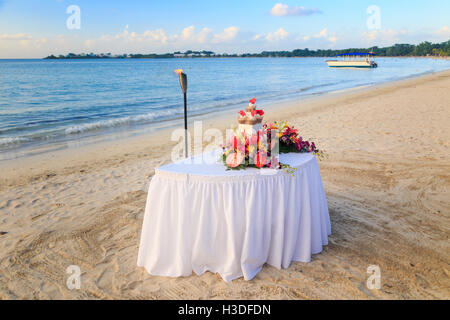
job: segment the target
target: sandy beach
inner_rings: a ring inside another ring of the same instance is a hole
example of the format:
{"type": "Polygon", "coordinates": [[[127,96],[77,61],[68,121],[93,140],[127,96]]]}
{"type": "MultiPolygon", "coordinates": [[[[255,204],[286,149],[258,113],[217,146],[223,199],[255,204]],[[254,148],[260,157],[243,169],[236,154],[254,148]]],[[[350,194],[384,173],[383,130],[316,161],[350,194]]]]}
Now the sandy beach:
{"type": "MultiPolygon", "coordinates": [[[[240,279],[227,283],[213,273],[176,279],[152,276],[136,266],[139,241],[148,186],[155,168],[170,162],[170,154],[175,142],[170,142],[170,130],[113,141],[73,148],[0,163],[0,299],[450,299],[450,70],[406,80],[331,94],[305,100],[288,102],[269,108],[260,103],[266,111],[265,121],[290,119],[290,123],[299,128],[303,137],[312,140],[330,156],[319,163],[329,205],[332,228],[329,245],[308,264],[295,262],[286,271],[267,266],[251,281],[240,279]],[[68,290],[66,268],[71,265],[81,266],[81,290],[68,290]],[[369,290],[366,286],[369,265],[379,265],[381,272],[381,290],[369,290]]],[[[204,128],[215,127],[223,130],[236,122],[235,113],[225,117],[205,120],[204,128]]]]}

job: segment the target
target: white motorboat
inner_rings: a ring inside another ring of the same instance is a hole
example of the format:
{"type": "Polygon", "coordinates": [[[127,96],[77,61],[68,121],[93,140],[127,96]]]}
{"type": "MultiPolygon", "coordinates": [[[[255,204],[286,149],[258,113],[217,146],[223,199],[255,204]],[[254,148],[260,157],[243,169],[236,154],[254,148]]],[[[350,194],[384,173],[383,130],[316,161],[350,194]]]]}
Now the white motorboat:
{"type": "Polygon", "coordinates": [[[374,68],[378,67],[377,63],[371,58],[376,55],[372,53],[347,53],[341,54],[335,56],[341,58],[340,60],[328,60],[326,61],[329,67],[336,67],[359,68],[374,68]]]}

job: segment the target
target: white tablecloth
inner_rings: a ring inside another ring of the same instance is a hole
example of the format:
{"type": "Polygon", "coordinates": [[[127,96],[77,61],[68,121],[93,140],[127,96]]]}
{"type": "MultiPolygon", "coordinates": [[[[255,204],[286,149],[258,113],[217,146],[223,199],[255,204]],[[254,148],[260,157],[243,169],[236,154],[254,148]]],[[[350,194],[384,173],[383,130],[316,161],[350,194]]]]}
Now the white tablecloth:
{"type": "Polygon", "coordinates": [[[266,263],[278,268],[288,268],[292,261],[310,262],[311,254],[321,253],[323,245],[328,245],[328,236],[332,233],[327,203],[316,158],[310,154],[280,154],[280,161],[296,168],[295,178],[281,170],[273,175],[263,175],[260,170],[254,169],[235,171],[227,171],[222,163],[206,164],[195,164],[175,163],[157,169],[150,184],[141,237],[138,259],[138,266],[144,267],[152,275],[176,277],[191,275],[193,270],[198,276],[207,271],[219,274],[226,282],[242,277],[246,280],[252,280],[266,263]]]}

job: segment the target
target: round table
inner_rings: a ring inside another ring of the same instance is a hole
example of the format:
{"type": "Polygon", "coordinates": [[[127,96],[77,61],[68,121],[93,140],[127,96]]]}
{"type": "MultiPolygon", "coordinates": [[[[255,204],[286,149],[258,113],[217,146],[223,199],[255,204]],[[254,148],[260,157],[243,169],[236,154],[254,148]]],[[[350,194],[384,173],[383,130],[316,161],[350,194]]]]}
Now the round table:
{"type": "Polygon", "coordinates": [[[282,170],[260,170],[253,168],[242,170],[227,170],[222,162],[212,162],[202,155],[156,169],[150,184],[142,230],[138,259],[138,266],[144,267],[151,275],[175,277],[192,275],[193,270],[198,276],[207,271],[219,274],[226,282],[242,277],[246,280],[253,279],[266,263],[279,269],[288,268],[293,261],[310,262],[311,254],[321,253],[323,246],[328,244],[328,236],[332,233],[327,203],[316,158],[313,154],[280,154],[280,162],[295,168],[294,177],[282,170]]]}

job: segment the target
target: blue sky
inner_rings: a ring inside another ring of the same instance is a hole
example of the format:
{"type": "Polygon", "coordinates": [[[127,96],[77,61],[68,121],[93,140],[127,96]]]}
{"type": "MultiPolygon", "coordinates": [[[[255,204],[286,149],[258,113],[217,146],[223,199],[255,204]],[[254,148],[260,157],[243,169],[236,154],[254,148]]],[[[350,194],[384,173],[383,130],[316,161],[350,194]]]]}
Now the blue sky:
{"type": "Polygon", "coordinates": [[[38,58],[52,53],[85,52],[139,53],[148,52],[171,52],[176,50],[201,49],[230,53],[257,52],[264,50],[291,50],[297,48],[334,48],[383,46],[398,43],[417,43],[425,40],[434,41],[445,41],[450,39],[450,1],[442,0],[415,1],[411,0],[353,0],[337,1],[315,0],[239,0],[216,1],[194,0],[143,1],[139,0],[119,1],[89,0],[0,0],[0,58],[38,58]],[[68,29],[66,23],[70,15],[65,12],[69,5],[76,5],[81,9],[80,29],[68,29]],[[368,13],[367,8],[374,5],[378,7],[380,25],[368,27],[367,22],[374,12],[368,13]]]}

